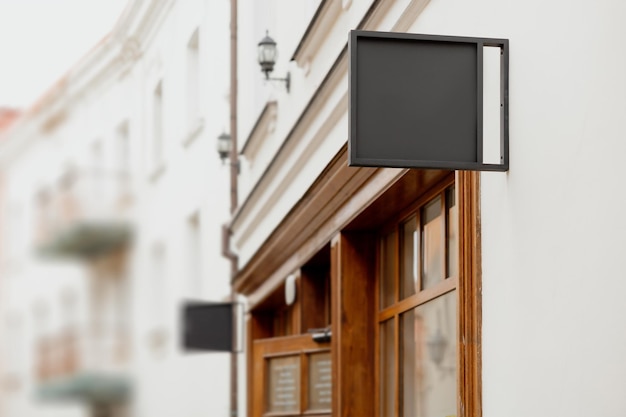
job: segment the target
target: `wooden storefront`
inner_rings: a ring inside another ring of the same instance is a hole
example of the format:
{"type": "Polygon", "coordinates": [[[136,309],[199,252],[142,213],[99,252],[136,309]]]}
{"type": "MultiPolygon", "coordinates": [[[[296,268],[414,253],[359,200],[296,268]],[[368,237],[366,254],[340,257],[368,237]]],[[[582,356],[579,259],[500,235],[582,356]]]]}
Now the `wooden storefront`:
{"type": "Polygon", "coordinates": [[[236,291],[247,296],[251,305],[247,323],[248,417],[295,416],[375,416],[386,417],[431,416],[477,416],[481,414],[480,350],[480,234],[478,192],[478,174],[463,171],[348,168],[345,147],[329,165],[233,281],[236,291]],[[290,306],[285,301],[285,277],[295,273],[296,298],[290,306]]]}

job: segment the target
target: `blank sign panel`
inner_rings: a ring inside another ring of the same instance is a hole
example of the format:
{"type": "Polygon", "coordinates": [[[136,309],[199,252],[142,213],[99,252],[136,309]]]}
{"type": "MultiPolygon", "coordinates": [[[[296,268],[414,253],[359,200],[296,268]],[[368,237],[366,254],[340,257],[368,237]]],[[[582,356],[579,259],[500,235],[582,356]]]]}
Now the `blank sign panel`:
{"type": "MultiPolygon", "coordinates": [[[[507,53],[508,42],[504,40],[437,36],[379,32],[352,31],[350,37],[350,110],[349,164],[353,166],[366,166],[489,170],[508,170],[508,125],[494,129],[506,136],[499,141],[498,161],[486,164],[483,160],[483,51],[487,46],[507,53]]],[[[496,93],[500,95],[503,112],[507,110],[508,88],[508,77],[501,78],[502,71],[495,70],[495,82],[501,86],[496,93]]],[[[500,67],[504,70],[508,57],[503,52],[500,67]]],[[[501,117],[497,125],[508,123],[508,118],[501,117]]]]}

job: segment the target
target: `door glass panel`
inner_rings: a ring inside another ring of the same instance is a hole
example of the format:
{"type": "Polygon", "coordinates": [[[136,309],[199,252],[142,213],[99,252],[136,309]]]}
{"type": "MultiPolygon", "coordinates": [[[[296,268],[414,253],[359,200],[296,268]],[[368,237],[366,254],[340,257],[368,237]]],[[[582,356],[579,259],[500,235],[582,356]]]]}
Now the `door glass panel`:
{"type": "Polygon", "coordinates": [[[396,253],[397,239],[397,233],[395,230],[384,236],[381,241],[382,250],[381,263],[380,298],[380,307],[383,308],[387,307],[395,302],[395,281],[396,261],[397,257],[396,253]]]}
{"type": "Polygon", "coordinates": [[[447,227],[447,239],[446,243],[448,256],[447,257],[447,271],[448,269],[447,277],[451,277],[458,276],[459,250],[458,235],[459,237],[458,228],[458,211],[455,199],[455,188],[453,187],[446,190],[447,227]]]}
{"type": "Polygon", "coordinates": [[[400,366],[402,387],[400,404],[402,417],[423,417],[456,415],[456,297],[457,292],[453,291],[404,313],[400,317],[402,330],[400,344],[401,354],[401,362],[400,366]]]}
{"type": "Polygon", "coordinates": [[[442,241],[443,235],[443,223],[441,205],[441,197],[437,197],[428,204],[422,210],[422,220],[423,224],[422,239],[422,289],[426,289],[435,285],[443,279],[443,267],[444,245],[442,241]]]}
{"type": "Polygon", "coordinates": [[[309,355],[309,368],[308,399],[308,410],[331,410],[332,385],[331,362],[331,356],[330,352],[323,352],[321,353],[314,353],[309,355]]]}
{"type": "Polygon", "coordinates": [[[300,359],[299,355],[277,357],[268,359],[268,385],[267,412],[293,412],[298,413],[300,409],[300,359]]]}
{"type": "Polygon", "coordinates": [[[394,333],[395,333],[394,319],[390,319],[380,325],[380,377],[381,381],[380,386],[380,417],[393,417],[395,406],[395,394],[396,388],[394,371],[395,365],[394,333]]]}
{"type": "Polygon", "coordinates": [[[402,235],[401,238],[401,278],[400,297],[403,299],[416,293],[419,289],[418,277],[419,259],[419,240],[418,238],[419,234],[417,218],[414,216],[403,224],[401,230],[402,235]]]}

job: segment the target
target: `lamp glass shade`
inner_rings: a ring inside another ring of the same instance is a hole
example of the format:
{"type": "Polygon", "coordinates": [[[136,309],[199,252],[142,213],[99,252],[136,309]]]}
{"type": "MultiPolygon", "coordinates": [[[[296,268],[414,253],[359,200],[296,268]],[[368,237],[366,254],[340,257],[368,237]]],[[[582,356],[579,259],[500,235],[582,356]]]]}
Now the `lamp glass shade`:
{"type": "Polygon", "coordinates": [[[218,152],[219,153],[221,158],[224,158],[230,153],[232,144],[230,135],[226,133],[222,133],[218,138],[217,144],[217,148],[218,152]]]}
{"type": "Polygon", "coordinates": [[[260,65],[263,72],[268,73],[272,71],[276,61],[277,55],[276,42],[270,37],[267,35],[258,43],[258,61],[260,65]]]}

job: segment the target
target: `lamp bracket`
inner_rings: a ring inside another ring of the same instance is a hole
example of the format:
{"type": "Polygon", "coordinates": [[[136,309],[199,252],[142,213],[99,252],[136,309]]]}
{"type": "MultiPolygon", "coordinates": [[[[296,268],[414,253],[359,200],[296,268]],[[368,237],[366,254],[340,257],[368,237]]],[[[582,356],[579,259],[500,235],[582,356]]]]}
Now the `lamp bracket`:
{"type": "Polygon", "coordinates": [[[269,77],[269,75],[270,74],[266,73],[266,79],[270,81],[278,81],[285,82],[286,90],[288,94],[290,91],[290,74],[288,71],[285,77],[286,78],[275,78],[269,77]]]}

